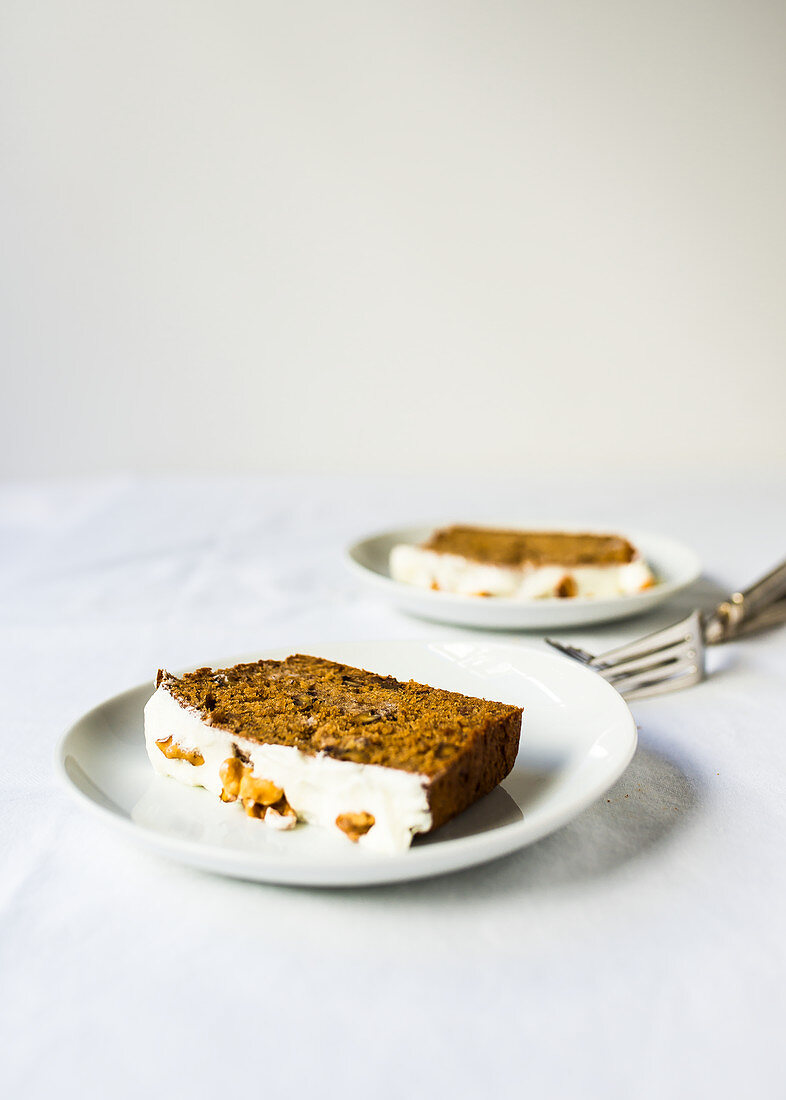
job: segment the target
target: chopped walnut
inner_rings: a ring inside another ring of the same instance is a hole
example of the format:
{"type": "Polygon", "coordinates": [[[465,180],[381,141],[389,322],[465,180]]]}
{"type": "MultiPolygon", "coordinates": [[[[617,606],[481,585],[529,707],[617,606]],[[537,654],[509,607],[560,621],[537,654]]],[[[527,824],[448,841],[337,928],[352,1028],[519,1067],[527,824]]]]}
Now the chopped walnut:
{"type": "Polygon", "coordinates": [[[268,807],[265,816],[265,823],[273,828],[280,830],[286,830],[294,827],[297,823],[297,816],[295,812],[288,802],[285,795],[276,803],[268,807]]]}
{"type": "Polygon", "coordinates": [[[239,795],[241,783],[245,770],[244,764],[237,757],[230,757],[223,762],[220,768],[219,773],[222,782],[221,801],[230,802],[236,801],[239,795]]]}
{"type": "Polygon", "coordinates": [[[233,802],[239,799],[247,815],[254,818],[263,819],[274,828],[281,829],[292,828],[297,822],[297,815],[288,802],[282,789],[276,786],[272,781],[254,776],[250,765],[233,756],[226,759],[221,765],[219,773],[222,784],[221,799],[225,802],[233,802]]]}
{"type": "Polygon", "coordinates": [[[260,819],[264,819],[268,808],[260,804],[249,798],[250,799],[241,799],[242,806],[249,817],[260,819]]]}
{"type": "Polygon", "coordinates": [[[562,598],[572,598],[577,595],[578,589],[575,579],[567,573],[562,579],[555,591],[556,596],[562,598]]]}
{"type": "Polygon", "coordinates": [[[364,812],[359,813],[350,813],[338,815],[335,822],[336,826],[343,831],[350,840],[355,843],[373,827],[375,823],[374,815],[364,812]]]}
{"type": "Polygon", "coordinates": [[[242,801],[250,800],[266,807],[279,801],[284,793],[282,789],[278,787],[269,780],[253,776],[250,769],[245,769],[240,784],[239,795],[242,801]]]}
{"type": "Polygon", "coordinates": [[[165,757],[172,760],[184,760],[194,766],[199,766],[204,764],[204,757],[197,749],[185,749],[178,743],[174,741],[171,735],[168,738],[156,740],[156,744],[165,757]]]}

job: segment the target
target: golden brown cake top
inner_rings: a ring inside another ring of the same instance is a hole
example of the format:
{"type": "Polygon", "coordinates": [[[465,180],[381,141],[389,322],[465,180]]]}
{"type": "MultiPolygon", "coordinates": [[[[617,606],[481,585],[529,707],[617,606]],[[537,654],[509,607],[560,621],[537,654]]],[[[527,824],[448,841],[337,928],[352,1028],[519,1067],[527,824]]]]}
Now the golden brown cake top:
{"type": "Polygon", "coordinates": [[[157,680],[181,704],[197,710],[205,722],[249,741],[295,747],[311,756],[321,752],[335,759],[386,766],[433,777],[445,771],[470,740],[489,731],[499,723],[521,715],[520,708],[433,688],[410,680],[406,683],[320,658],[295,654],[282,661],[264,660],[218,670],[202,668],[179,678],[160,670],[157,680]]]}
{"type": "Polygon", "coordinates": [[[621,535],[511,530],[460,525],[455,525],[435,531],[422,546],[429,550],[457,555],[482,563],[515,567],[552,564],[564,566],[617,564],[630,562],[636,555],[635,548],[621,535]]]}

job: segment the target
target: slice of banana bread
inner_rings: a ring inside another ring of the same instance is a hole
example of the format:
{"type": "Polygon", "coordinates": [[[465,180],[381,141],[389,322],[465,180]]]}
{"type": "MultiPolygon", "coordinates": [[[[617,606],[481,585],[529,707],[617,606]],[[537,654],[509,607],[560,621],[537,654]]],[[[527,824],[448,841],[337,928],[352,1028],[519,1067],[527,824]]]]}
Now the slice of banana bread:
{"type": "Polygon", "coordinates": [[[522,709],[375,674],[317,657],[295,655],[283,660],[263,660],[219,670],[203,668],[179,678],[159,670],[155,692],[144,711],[147,752],[156,771],[217,793],[226,802],[240,802],[248,814],[278,828],[292,827],[298,819],[336,829],[365,846],[391,852],[407,848],[414,834],[432,831],[491,790],[510,772],[517,755],[522,709]]]}
{"type": "Polygon", "coordinates": [[[603,598],[634,593],[652,585],[655,577],[633,544],[620,535],[547,531],[530,531],[455,525],[436,530],[420,545],[399,544],[393,547],[390,557],[390,571],[393,579],[434,590],[463,595],[531,599],[575,597],[603,598]]]}

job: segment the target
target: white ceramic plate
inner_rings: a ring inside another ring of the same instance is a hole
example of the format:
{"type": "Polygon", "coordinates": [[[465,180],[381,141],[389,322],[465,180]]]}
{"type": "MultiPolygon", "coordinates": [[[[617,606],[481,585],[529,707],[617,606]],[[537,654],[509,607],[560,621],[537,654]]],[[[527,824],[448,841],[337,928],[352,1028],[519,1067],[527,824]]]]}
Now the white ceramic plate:
{"type": "MultiPolygon", "coordinates": [[[[546,628],[557,629],[627,618],[649,610],[695,581],[701,573],[701,562],[692,550],[668,538],[629,530],[620,532],[639,548],[655,574],[657,582],[652,588],[632,595],[601,599],[583,597],[523,600],[501,597],[464,596],[421,588],[393,580],[389,572],[389,557],[392,547],[399,543],[421,543],[440,523],[427,526],[407,527],[380,533],[355,542],[346,552],[346,562],[353,572],[401,610],[425,619],[487,629],[540,630],[546,628]]],[[[579,530],[574,525],[560,525],[549,530],[579,530]]]]}
{"type": "MultiPolygon", "coordinates": [[[[237,804],[225,805],[201,788],[189,788],[152,773],[144,746],[142,710],[153,684],[142,684],[110,699],[85,715],[66,733],[58,749],[57,764],[70,790],[89,808],[137,842],[181,862],[226,875],[267,882],[308,885],[355,886],[427,877],[481,863],[519,849],[557,829],[602,795],[626,767],[636,747],[636,726],[623,699],[598,675],[560,656],[513,644],[417,641],[413,642],[362,642],[324,645],[306,651],[381,673],[522,706],[524,717],[520,751],[513,771],[500,787],[433,834],[416,840],[408,852],[392,856],[370,853],[323,829],[304,825],[283,834],[246,817],[237,804]]],[[[276,650],[244,658],[285,657],[291,650],[276,650]]],[[[212,667],[225,667],[233,661],[212,662],[212,667]]]]}

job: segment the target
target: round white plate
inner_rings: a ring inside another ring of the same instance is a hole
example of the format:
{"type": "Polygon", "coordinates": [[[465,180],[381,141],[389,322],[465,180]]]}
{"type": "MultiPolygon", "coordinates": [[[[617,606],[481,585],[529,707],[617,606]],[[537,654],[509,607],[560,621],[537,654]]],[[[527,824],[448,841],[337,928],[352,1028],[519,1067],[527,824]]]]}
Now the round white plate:
{"type": "MultiPolygon", "coordinates": [[[[357,886],[427,877],[482,863],[523,847],[559,828],[600,796],[622,774],[636,747],[636,727],[629,709],[613,688],[596,674],[561,656],[514,644],[415,641],[324,644],[308,652],[406,680],[410,678],[442,688],[523,706],[524,714],[520,751],[513,770],[500,787],[433,834],[417,839],[407,852],[392,856],[369,853],[327,830],[305,825],[281,834],[246,816],[237,804],[224,804],[203,789],[184,787],[172,779],[153,775],[145,750],[142,710],[154,687],[145,683],[107,700],[80,719],[64,736],[58,748],[57,765],[69,789],[85,805],[136,842],[183,863],[222,874],[258,881],[304,885],[357,886]]],[[[243,658],[285,657],[293,650],[275,650],[243,658]]],[[[213,662],[211,667],[226,667],[236,660],[213,662]]]]}
{"type": "MultiPolygon", "coordinates": [[[[344,559],[353,572],[401,610],[425,619],[487,629],[518,629],[523,630],[558,629],[631,617],[650,609],[694,582],[701,573],[701,561],[691,549],[663,536],[628,531],[620,532],[639,549],[656,576],[658,582],[651,588],[637,594],[602,599],[583,597],[524,600],[501,597],[464,596],[421,588],[393,580],[389,572],[390,550],[399,543],[419,544],[440,524],[428,526],[408,527],[376,534],[356,542],[348,548],[344,559]]],[[[549,530],[578,529],[569,525],[560,525],[549,530]]]]}

